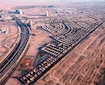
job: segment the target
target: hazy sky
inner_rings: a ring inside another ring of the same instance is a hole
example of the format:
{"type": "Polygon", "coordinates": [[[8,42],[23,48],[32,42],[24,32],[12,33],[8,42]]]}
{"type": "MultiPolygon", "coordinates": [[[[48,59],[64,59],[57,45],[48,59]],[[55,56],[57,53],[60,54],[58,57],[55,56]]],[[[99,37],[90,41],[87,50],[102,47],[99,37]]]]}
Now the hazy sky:
{"type": "Polygon", "coordinates": [[[93,1],[91,2],[96,1],[94,2],[101,1],[105,1],[105,0],[0,0],[0,9],[3,8],[7,9],[8,8],[15,6],[22,5],[32,5],[36,4],[34,5],[39,4],[45,4],[43,3],[47,4],[46,3],[51,4],[55,3],[53,4],[58,4],[59,1],[61,3],[68,2],[68,4],[71,2],[89,2],[93,1]]]}
{"type": "Polygon", "coordinates": [[[89,2],[93,1],[91,2],[96,1],[94,2],[99,1],[105,1],[105,0],[0,0],[0,8],[3,8],[4,6],[8,6],[8,5],[12,7],[13,6],[20,5],[24,5],[22,4],[27,5],[33,4],[31,5],[38,4],[42,4],[46,3],[51,4],[55,3],[56,5],[59,1],[60,3],[69,2],[67,3],[74,2],[86,2],[84,1],[89,2]]]}
{"type": "Polygon", "coordinates": [[[16,3],[32,3],[41,2],[39,3],[44,2],[65,2],[69,1],[76,2],[82,2],[87,1],[85,2],[90,1],[105,1],[105,0],[0,0],[0,2],[5,2],[9,3],[7,2],[16,3]]]}

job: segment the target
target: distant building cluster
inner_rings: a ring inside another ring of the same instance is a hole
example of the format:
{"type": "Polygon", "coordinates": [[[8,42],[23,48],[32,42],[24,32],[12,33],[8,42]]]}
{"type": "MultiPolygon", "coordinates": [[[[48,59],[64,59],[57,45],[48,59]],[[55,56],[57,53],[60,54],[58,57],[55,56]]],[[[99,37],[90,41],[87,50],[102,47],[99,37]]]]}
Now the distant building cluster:
{"type": "Polygon", "coordinates": [[[4,10],[0,10],[0,18],[2,18],[5,14],[6,16],[6,12],[4,10]]]}

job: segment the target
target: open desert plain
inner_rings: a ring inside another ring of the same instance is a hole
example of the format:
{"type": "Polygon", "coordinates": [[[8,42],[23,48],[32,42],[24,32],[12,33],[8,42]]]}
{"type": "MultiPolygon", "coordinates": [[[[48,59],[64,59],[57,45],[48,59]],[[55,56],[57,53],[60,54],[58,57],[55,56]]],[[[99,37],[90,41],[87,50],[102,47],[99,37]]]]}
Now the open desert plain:
{"type": "Polygon", "coordinates": [[[56,1],[56,0],[35,1],[29,0],[25,1],[18,0],[20,1],[7,0],[1,1],[0,10],[0,85],[105,85],[105,4],[104,0],[95,0],[97,1],[92,0],[88,1],[88,0],[74,0],[68,1],[70,0],[63,1],[65,0],[60,0],[56,1]]]}

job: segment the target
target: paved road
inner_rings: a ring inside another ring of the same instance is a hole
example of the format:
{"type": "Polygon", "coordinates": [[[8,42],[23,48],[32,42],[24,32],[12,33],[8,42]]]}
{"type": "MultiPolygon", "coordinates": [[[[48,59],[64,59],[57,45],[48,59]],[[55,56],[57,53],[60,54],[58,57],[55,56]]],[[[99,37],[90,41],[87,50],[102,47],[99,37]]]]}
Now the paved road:
{"type": "Polygon", "coordinates": [[[16,68],[16,67],[19,63],[22,57],[23,56],[20,56],[27,46],[29,38],[29,28],[18,19],[17,17],[13,16],[13,17],[18,25],[20,26],[21,30],[21,37],[20,35],[21,38],[19,42],[17,43],[12,51],[6,58],[6,60],[5,58],[3,62],[1,62],[0,67],[0,85],[3,85],[10,75],[16,68]]]}

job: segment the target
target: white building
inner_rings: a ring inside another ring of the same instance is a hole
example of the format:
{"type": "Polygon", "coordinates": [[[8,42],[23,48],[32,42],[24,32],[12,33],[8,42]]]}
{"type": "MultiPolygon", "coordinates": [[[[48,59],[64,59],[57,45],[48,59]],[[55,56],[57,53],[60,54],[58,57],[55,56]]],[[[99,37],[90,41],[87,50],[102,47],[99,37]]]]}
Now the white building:
{"type": "Polygon", "coordinates": [[[50,14],[47,10],[46,12],[46,16],[50,16],[50,14]]]}
{"type": "Polygon", "coordinates": [[[8,29],[6,28],[0,28],[0,33],[3,34],[8,34],[8,29]]]}

